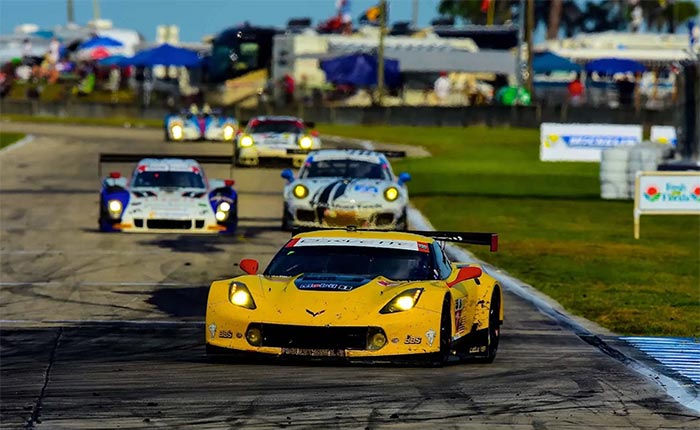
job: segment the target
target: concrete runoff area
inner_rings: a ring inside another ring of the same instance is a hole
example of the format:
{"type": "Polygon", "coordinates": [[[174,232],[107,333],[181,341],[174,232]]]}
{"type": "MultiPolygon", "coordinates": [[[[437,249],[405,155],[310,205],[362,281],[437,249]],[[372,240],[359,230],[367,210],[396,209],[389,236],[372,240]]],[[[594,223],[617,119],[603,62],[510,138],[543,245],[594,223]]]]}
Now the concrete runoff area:
{"type": "MultiPolygon", "coordinates": [[[[684,407],[647,378],[595,348],[521,298],[506,292],[504,304],[506,312],[498,356],[492,365],[459,364],[438,368],[383,366],[350,366],[286,363],[236,364],[207,362],[204,352],[204,315],[209,282],[242,273],[234,264],[244,257],[259,259],[263,267],[290,235],[280,231],[283,183],[279,169],[235,169],[233,174],[240,197],[240,228],[234,236],[203,236],[168,234],[99,234],[97,228],[100,179],[96,162],[98,152],[119,152],[227,154],[231,147],[220,143],[162,143],[162,131],[149,130],[131,139],[122,129],[66,127],[63,134],[36,124],[22,131],[36,135],[34,141],[0,156],[0,341],[0,420],[3,428],[217,428],[414,428],[573,429],[588,428],[691,429],[700,427],[700,414],[684,407]]],[[[226,166],[204,166],[210,177],[229,177],[226,166]]],[[[134,166],[115,166],[125,174],[134,166]]]]}

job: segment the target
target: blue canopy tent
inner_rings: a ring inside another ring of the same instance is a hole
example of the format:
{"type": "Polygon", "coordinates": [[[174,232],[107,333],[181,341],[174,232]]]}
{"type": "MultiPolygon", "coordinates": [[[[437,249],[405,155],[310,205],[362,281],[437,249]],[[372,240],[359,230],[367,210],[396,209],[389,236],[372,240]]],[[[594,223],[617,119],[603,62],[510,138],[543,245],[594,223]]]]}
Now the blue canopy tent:
{"type": "Polygon", "coordinates": [[[149,67],[158,65],[169,66],[177,66],[194,67],[200,65],[202,60],[199,56],[197,52],[189,49],[177,47],[169,44],[163,44],[154,48],[142,51],[137,54],[128,60],[128,64],[145,67],[149,67]]]}
{"type": "Polygon", "coordinates": [[[88,49],[100,47],[123,47],[124,45],[123,43],[115,39],[108,37],[97,36],[90,39],[86,41],[79,45],[78,49],[88,49]]]}
{"type": "Polygon", "coordinates": [[[114,65],[119,66],[127,66],[131,64],[131,57],[127,57],[122,55],[114,55],[98,60],[98,64],[101,66],[110,66],[114,65]]]}
{"type": "MultiPolygon", "coordinates": [[[[376,56],[364,53],[357,53],[320,61],[320,67],[325,73],[328,81],[334,84],[346,84],[361,87],[369,87],[377,85],[377,76],[378,64],[376,56]]],[[[399,61],[385,58],[384,63],[384,69],[385,85],[390,88],[395,88],[401,86],[401,77],[399,69],[399,61]]]]}
{"type": "Polygon", "coordinates": [[[555,72],[579,72],[582,70],[581,66],[565,58],[549,52],[544,52],[535,54],[532,64],[533,72],[536,74],[541,74],[555,72]]]}
{"type": "Polygon", "coordinates": [[[595,72],[599,74],[612,75],[618,73],[626,73],[630,72],[634,73],[647,71],[644,65],[636,61],[628,59],[612,58],[603,58],[586,63],[585,69],[587,73],[591,73],[595,72]]]}

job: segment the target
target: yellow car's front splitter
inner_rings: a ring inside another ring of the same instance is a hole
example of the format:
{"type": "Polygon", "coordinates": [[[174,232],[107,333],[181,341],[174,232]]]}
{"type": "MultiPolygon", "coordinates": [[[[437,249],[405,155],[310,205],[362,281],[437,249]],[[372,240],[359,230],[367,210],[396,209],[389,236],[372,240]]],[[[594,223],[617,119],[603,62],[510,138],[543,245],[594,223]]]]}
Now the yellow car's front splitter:
{"type": "Polygon", "coordinates": [[[334,324],[305,325],[275,321],[262,322],[255,319],[255,314],[251,312],[228,312],[231,306],[223,303],[218,306],[210,306],[207,313],[205,333],[208,350],[217,354],[234,353],[259,354],[278,357],[289,357],[319,359],[342,359],[352,361],[356,359],[368,359],[372,361],[390,361],[402,357],[431,355],[440,352],[440,314],[432,311],[419,309],[395,315],[379,315],[371,321],[363,321],[361,326],[357,320],[354,325],[339,323],[334,324]],[[254,335],[251,342],[251,329],[256,329],[263,340],[257,340],[254,335]]]}

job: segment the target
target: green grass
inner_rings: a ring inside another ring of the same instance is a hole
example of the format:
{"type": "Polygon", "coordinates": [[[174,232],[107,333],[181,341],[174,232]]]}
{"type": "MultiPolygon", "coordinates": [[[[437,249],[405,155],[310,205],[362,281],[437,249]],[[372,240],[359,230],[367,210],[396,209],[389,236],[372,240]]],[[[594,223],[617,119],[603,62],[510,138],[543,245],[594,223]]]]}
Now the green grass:
{"type": "Polygon", "coordinates": [[[0,132],[0,149],[10,145],[23,138],[26,134],[18,133],[4,132],[0,132]]]}
{"type": "Polygon", "coordinates": [[[413,179],[409,185],[412,201],[438,229],[499,232],[501,250],[494,255],[479,247],[469,247],[480,258],[502,268],[555,299],[571,312],[593,321],[619,334],[642,335],[700,336],[700,216],[642,216],[641,240],[633,239],[633,203],[629,201],[607,201],[599,199],[598,163],[544,163],[539,161],[538,131],[529,129],[449,128],[318,126],[322,133],[388,142],[416,144],[426,147],[434,156],[426,159],[410,159],[394,162],[394,170],[411,172],[413,179]]]}
{"type": "Polygon", "coordinates": [[[48,123],[53,124],[70,124],[81,125],[104,126],[114,126],[123,127],[126,123],[132,127],[159,128],[163,127],[163,120],[128,118],[117,117],[99,118],[64,117],[34,116],[30,115],[8,114],[0,115],[0,120],[23,122],[48,123]]]}

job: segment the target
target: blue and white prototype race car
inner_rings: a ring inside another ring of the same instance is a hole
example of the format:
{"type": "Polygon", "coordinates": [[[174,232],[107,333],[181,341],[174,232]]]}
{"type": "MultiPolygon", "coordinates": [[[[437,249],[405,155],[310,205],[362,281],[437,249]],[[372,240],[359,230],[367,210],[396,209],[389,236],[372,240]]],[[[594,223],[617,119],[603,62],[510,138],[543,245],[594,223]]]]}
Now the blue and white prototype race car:
{"type": "Polygon", "coordinates": [[[184,110],[178,114],[173,114],[166,116],[164,123],[166,141],[198,141],[200,140],[234,142],[239,125],[236,119],[230,116],[223,115],[221,111],[217,110],[213,110],[206,106],[200,111],[194,106],[188,110],[184,110]]]}
{"type": "Polygon", "coordinates": [[[321,148],[321,141],[313,127],[314,123],[306,123],[300,118],[289,116],[259,116],[251,119],[243,132],[238,134],[236,144],[236,164],[247,166],[258,166],[262,159],[275,160],[290,160],[293,167],[299,167],[303,162],[309,152],[321,148]]]}
{"type": "Polygon", "coordinates": [[[284,189],[284,207],[282,219],[282,230],[290,230],[296,227],[343,227],[351,225],[362,228],[388,230],[407,230],[407,218],[408,192],[406,184],[411,178],[408,173],[394,174],[386,156],[401,157],[406,153],[389,151],[383,152],[349,149],[329,149],[311,152],[296,175],[289,169],[284,169],[281,175],[287,182],[284,189]]]}
{"type": "MultiPolygon", "coordinates": [[[[100,164],[109,162],[120,163],[138,161],[131,178],[124,177],[118,172],[111,172],[102,182],[100,197],[99,230],[103,232],[140,232],[217,233],[234,233],[238,224],[237,202],[237,194],[233,187],[234,181],[230,179],[207,179],[200,163],[192,158],[142,158],[138,155],[122,154],[100,154],[100,164]]],[[[231,157],[207,156],[207,161],[219,164],[231,163],[231,157]]]]}

